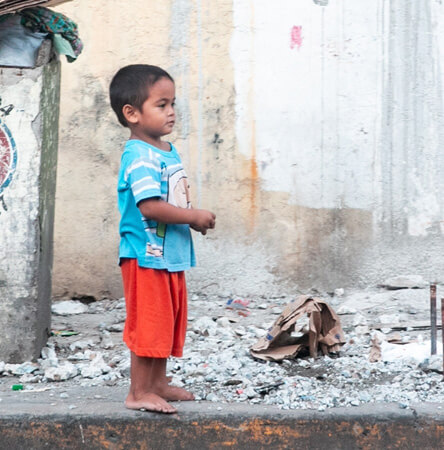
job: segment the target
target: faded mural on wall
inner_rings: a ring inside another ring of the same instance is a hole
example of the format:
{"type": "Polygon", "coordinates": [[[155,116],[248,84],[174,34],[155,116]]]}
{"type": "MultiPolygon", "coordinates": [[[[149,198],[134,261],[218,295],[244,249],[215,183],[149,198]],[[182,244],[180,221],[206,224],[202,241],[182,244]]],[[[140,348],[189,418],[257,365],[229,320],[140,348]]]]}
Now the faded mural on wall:
{"type": "MultiPolygon", "coordinates": [[[[17,161],[17,151],[15,142],[11,133],[5,122],[5,117],[9,114],[13,107],[11,104],[0,108],[0,214],[2,207],[6,212],[7,208],[7,205],[4,198],[5,191],[11,183],[16,169],[17,161]]],[[[1,98],[0,100],[0,107],[1,105],[1,98]]]]}

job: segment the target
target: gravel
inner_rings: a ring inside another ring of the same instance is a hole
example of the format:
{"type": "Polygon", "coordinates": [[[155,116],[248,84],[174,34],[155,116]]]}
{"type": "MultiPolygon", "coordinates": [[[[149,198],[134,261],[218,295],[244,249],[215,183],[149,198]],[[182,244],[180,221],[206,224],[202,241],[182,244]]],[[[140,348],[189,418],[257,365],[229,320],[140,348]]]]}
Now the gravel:
{"type": "MultiPolygon", "coordinates": [[[[401,409],[409,408],[410,403],[425,402],[444,402],[444,387],[442,371],[442,344],[438,342],[438,356],[430,356],[430,329],[428,305],[429,293],[428,288],[395,290],[381,287],[349,292],[340,288],[329,294],[315,295],[326,300],[340,316],[347,341],[338,356],[321,356],[315,359],[305,357],[279,362],[263,362],[252,358],[248,350],[275,321],[285,305],[296,297],[268,298],[250,298],[246,299],[193,295],[189,303],[189,326],[183,358],[171,358],[168,363],[168,371],[173,384],[191,389],[198,401],[276,405],[283,409],[313,409],[321,411],[338,406],[354,407],[363,404],[396,402],[401,409]],[[237,307],[232,307],[235,299],[237,307]]],[[[125,315],[124,300],[107,299],[86,304],[66,298],[61,308],[54,302],[52,322],[53,332],[38,361],[13,364],[0,361],[0,392],[20,383],[25,390],[55,389],[62,398],[66,386],[129,385],[129,353],[121,339],[125,315]]]]}

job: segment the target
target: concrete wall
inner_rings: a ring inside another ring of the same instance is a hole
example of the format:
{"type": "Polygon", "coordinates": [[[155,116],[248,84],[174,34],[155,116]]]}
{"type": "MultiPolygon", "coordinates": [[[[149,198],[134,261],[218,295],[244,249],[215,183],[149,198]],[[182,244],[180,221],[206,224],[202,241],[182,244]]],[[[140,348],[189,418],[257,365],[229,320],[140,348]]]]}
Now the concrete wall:
{"type": "MultiPolygon", "coordinates": [[[[50,325],[51,275],[53,252],[54,197],[56,178],[58,131],[58,110],[60,86],[60,64],[54,60],[45,66],[32,69],[8,68],[0,67],[1,105],[4,111],[0,126],[0,176],[0,224],[0,361],[21,362],[38,357],[49,335],[50,325]]],[[[50,45],[47,54],[49,61],[50,45]]]]}
{"type": "Polygon", "coordinates": [[[195,237],[200,266],[189,274],[191,289],[228,294],[267,295],[314,287],[325,289],[379,283],[387,276],[412,272],[438,280],[444,270],[443,219],[443,126],[442,64],[444,48],[444,6],[436,0],[330,0],[220,0],[211,3],[199,0],[141,1],[123,2],[77,0],[57,8],[78,22],[86,49],[77,62],[63,65],[59,171],[57,190],[54,288],[56,295],[121,295],[117,255],[116,179],[121,149],[128,133],[118,125],[108,105],[107,90],[111,77],[121,65],[143,62],[164,66],[176,78],[179,119],[172,139],[178,145],[192,181],[194,205],[214,210],[218,217],[217,230],[204,238],[195,237]]]}

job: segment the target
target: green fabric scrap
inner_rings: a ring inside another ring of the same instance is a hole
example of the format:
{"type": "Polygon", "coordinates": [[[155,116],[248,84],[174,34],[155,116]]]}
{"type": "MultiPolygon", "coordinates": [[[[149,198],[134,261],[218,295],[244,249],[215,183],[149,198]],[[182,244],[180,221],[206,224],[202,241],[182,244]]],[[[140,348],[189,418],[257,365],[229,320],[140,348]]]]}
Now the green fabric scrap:
{"type": "Polygon", "coordinates": [[[74,61],[77,57],[72,48],[69,42],[59,34],[54,34],[52,37],[54,48],[58,54],[62,54],[66,56],[69,62],[70,62],[74,61]]]}

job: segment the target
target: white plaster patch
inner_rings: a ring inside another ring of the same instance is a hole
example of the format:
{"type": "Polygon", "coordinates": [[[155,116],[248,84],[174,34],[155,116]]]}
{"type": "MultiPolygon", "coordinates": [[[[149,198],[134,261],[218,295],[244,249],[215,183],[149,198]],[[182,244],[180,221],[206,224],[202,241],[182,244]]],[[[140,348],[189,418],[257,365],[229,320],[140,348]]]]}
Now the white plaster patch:
{"type": "Polygon", "coordinates": [[[265,0],[252,1],[233,0],[234,29],[230,52],[235,70],[236,104],[236,133],[240,152],[248,157],[256,157],[263,188],[267,190],[289,192],[293,204],[319,208],[348,207],[370,209],[374,201],[375,149],[379,132],[380,106],[378,101],[379,87],[378,63],[381,41],[378,11],[381,2],[374,2],[365,9],[352,3],[336,2],[323,9],[311,2],[280,1],[279,7],[265,0]]]}
{"type": "Polygon", "coordinates": [[[408,233],[412,236],[425,236],[431,232],[438,230],[442,230],[442,226],[436,226],[441,224],[441,211],[436,190],[433,185],[431,180],[427,178],[422,179],[418,175],[417,170],[413,170],[409,177],[409,184],[414,190],[414,196],[410,202],[408,221],[408,233]]]}
{"type": "MultiPolygon", "coordinates": [[[[408,221],[408,231],[411,236],[426,236],[433,226],[440,222],[439,219],[440,207],[435,195],[433,192],[428,192],[417,198],[414,202],[414,207],[417,211],[416,214],[409,216],[408,221]]],[[[440,227],[441,231],[442,227],[440,227]]]]}
{"type": "Polygon", "coordinates": [[[254,42],[253,31],[251,28],[252,15],[254,10],[253,1],[233,0],[233,23],[234,29],[231,42],[230,51],[230,55],[235,69],[234,73],[234,77],[236,92],[235,111],[236,117],[236,133],[239,151],[246,156],[250,155],[251,142],[253,138],[251,131],[252,129],[251,124],[254,119],[252,108],[250,101],[252,89],[253,61],[252,47],[254,42]]]}

